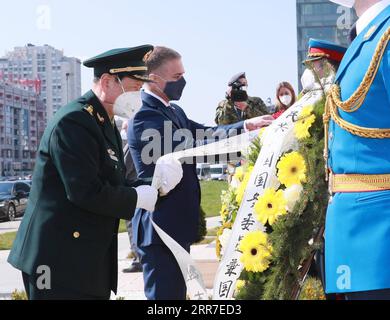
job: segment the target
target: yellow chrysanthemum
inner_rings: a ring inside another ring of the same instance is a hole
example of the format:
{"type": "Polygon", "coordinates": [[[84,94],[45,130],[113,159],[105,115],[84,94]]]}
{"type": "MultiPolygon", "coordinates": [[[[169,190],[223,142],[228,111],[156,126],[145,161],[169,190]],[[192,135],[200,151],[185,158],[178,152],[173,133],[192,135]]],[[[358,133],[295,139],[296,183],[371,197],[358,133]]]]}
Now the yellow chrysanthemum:
{"type": "Polygon", "coordinates": [[[267,235],[264,232],[259,231],[253,232],[247,234],[240,243],[240,249],[243,253],[240,260],[244,265],[245,269],[250,272],[263,272],[269,268],[271,260],[272,252],[272,248],[268,241],[267,235]]]}
{"type": "Polygon", "coordinates": [[[299,300],[311,300],[309,301],[318,300],[326,300],[326,298],[321,281],[311,277],[309,277],[305,282],[304,287],[303,285],[302,291],[300,295],[299,300]]]}
{"type": "Polygon", "coordinates": [[[308,117],[297,121],[294,128],[295,135],[298,140],[302,140],[305,139],[310,138],[310,133],[309,131],[312,126],[315,122],[316,118],[315,115],[312,115],[308,117]]]}
{"type": "Polygon", "coordinates": [[[239,205],[242,203],[245,192],[248,184],[251,177],[251,174],[253,170],[253,166],[249,167],[244,177],[242,182],[238,188],[237,187],[236,196],[236,200],[239,205]]]}
{"type": "Polygon", "coordinates": [[[265,127],[261,129],[260,130],[258,136],[258,138],[262,138],[263,135],[266,129],[266,127],[265,127]]]}
{"type": "Polygon", "coordinates": [[[221,207],[220,215],[222,219],[222,221],[225,221],[228,215],[229,214],[227,205],[225,204],[224,203],[221,207]]]}
{"type": "Polygon", "coordinates": [[[295,135],[298,140],[302,140],[310,137],[310,133],[309,131],[312,126],[315,122],[316,118],[314,114],[312,114],[314,107],[312,106],[305,106],[301,111],[299,115],[299,119],[295,125],[294,129],[295,135]]]}
{"type": "Polygon", "coordinates": [[[291,152],[291,153],[284,155],[280,160],[277,166],[278,172],[278,178],[281,184],[285,185],[287,188],[292,186],[301,184],[307,181],[306,172],[307,174],[307,168],[306,163],[304,157],[300,153],[296,152],[291,152]]]}
{"type": "Polygon", "coordinates": [[[255,206],[255,211],[257,215],[257,219],[262,223],[265,224],[268,222],[272,226],[278,218],[279,216],[287,214],[287,201],[282,190],[276,191],[273,189],[267,189],[263,195],[258,201],[255,206]]]}
{"type": "Polygon", "coordinates": [[[242,167],[237,167],[235,171],[234,178],[237,179],[237,180],[242,182],[245,175],[244,168],[242,167]]]}
{"type": "Polygon", "coordinates": [[[245,287],[246,283],[246,281],[242,280],[238,280],[236,284],[236,292],[238,292],[243,288],[245,287]]]}
{"type": "Polygon", "coordinates": [[[299,114],[299,118],[305,118],[309,116],[313,113],[314,107],[313,105],[311,105],[303,107],[299,114]]]}

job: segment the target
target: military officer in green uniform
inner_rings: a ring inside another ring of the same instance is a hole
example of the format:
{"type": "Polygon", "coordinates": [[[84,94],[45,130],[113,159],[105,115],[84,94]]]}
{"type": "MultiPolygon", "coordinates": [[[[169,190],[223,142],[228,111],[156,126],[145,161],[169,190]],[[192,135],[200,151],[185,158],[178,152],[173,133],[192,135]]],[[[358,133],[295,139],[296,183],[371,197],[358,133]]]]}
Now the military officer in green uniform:
{"type": "Polygon", "coordinates": [[[216,113],[216,117],[215,121],[217,125],[228,125],[260,116],[269,115],[266,106],[262,99],[257,97],[249,97],[247,93],[247,88],[248,84],[245,73],[239,73],[230,80],[228,86],[228,90],[226,94],[226,99],[219,103],[216,113]]]}
{"type": "MultiPolygon", "coordinates": [[[[32,300],[86,300],[109,299],[111,291],[116,292],[117,286],[117,236],[120,219],[130,220],[136,208],[153,211],[158,197],[157,189],[139,182],[133,186],[125,180],[125,167],[123,156],[121,137],[114,121],[114,115],[131,117],[141,107],[140,90],[144,82],[148,80],[145,62],[154,47],[147,45],[134,48],[115,49],[83,62],[86,67],[94,68],[94,79],[93,89],[77,100],[60,109],[48,125],[42,139],[38,154],[28,206],[7,262],[21,271],[27,295],[32,300]]],[[[165,177],[165,193],[180,181],[172,181],[165,177]]],[[[181,171],[180,165],[174,168],[181,171]]]]}

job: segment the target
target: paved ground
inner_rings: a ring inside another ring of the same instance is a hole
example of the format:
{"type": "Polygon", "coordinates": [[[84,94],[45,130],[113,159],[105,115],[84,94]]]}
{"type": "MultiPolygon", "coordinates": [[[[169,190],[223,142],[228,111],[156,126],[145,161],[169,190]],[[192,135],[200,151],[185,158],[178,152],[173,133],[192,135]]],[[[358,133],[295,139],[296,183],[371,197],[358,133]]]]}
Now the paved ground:
{"type": "Polygon", "coordinates": [[[217,227],[221,226],[222,223],[221,220],[220,216],[217,217],[209,218],[206,219],[207,223],[207,229],[213,229],[217,227]]]}
{"type": "Polygon", "coordinates": [[[21,222],[22,218],[18,218],[17,220],[13,222],[9,222],[2,220],[0,220],[0,234],[17,231],[21,222]]]}
{"type": "Polygon", "coordinates": [[[20,290],[24,290],[21,274],[18,270],[15,269],[7,263],[7,259],[10,251],[0,251],[0,299],[5,297],[9,297],[12,292],[16,289],[20,290]]]}
{"type": "MultiPolygon", "coordinates": [[[[120,271],[129,266],[129,262],[126,258],[129,252],[128,245],[129,247],[129,241],[126,234],[121,234],[119,237],[119,252],[118,254],[119,262],[118,295],[114,295],[110,298],[115,300],[118,296],[127,300],[144,300],[145,298],[143,290],[143,278],[142,273],[132,274],[125,274],[120,271]]],[[[203,275],[205,283],[207,289],[212,289],[215,275],[218,265],[217,258],[215,252],[215,243],[206,245],[194,246],[191,249],[191,255],[197,264],[199,269],[203,275]]]]}
{"type": "MultiPolygon", "coordinates": [[[[129,265],[127,258],[129,251],[129,240],[127,234],[119,234],[119,241],[118,252],[119,258],[119,268],[118,295],[110,298],[115,299],[118,297],[128,300],[144,300],[145,298],[143,291],[143,278],[142,273],[132,274],[126,274],[122,273],[122,269],[127,268],[129,265]]],[[[207,288],[211,290],[216,270],[218,266],[217,258],[215,252],[215,243],[206,245],[194,246],[191,249],[191,254],[203,275],[205,283],[207,288]]],[[[23,290],[23,284],[20,272],[11,267],[6,261],[9,251],[0,251],[0,299],[9,298],[11,293],[16,289],[23,290]]],[[[214,228],[220,224],[219,218],[212,218],[207,221],[208,228],[214,228]]],[[[12,231],[18,223],[6,225],[0,224],[0,232],[6,229],[12,231]]]]}

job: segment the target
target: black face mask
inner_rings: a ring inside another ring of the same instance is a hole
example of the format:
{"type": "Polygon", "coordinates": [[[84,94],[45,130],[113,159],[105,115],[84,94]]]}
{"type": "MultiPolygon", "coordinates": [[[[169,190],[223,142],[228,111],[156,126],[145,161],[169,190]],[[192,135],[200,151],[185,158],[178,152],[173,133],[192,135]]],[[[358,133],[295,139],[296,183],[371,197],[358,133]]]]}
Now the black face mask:
{"type": "Polygon", "coordinates": [[[248,95],[247,91],[242,90],[238,89],[233,89],[231,92],[231,96],[230,98],[232,102],[246,102],[248,99],[248,95]]]}
{"type": "Polygon", "coordinates": [[[184,89],[186,86],[186,81],[183,77],[176,81],[167,82],[164,91],[165,95],[169,98],[170,101],[178,101],[181,99],[184,89]]]}

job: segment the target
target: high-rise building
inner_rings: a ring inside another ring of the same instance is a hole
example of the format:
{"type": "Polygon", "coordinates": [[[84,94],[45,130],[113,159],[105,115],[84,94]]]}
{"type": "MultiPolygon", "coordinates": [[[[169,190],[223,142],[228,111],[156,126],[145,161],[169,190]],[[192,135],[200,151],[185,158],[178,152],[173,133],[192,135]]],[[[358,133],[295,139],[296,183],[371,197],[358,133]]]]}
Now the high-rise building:
{"type": "Polygon", "coordinates": [[[327,0],[296,0],[297,9],[298,63],[299,81],[305,68],[302,63],[306,57],[308,49],[308,42],[310,38],[312,38],[331,41],[344,46],[348,47],[350,43],[349,34],[351,28],[356,21],[357,17],[354,10],[339,6],[327,0]]]}
{"type": "Polygon", "coordinates": [[[0,81],[0,176],[22,176],[32,173],[35,163],[36,154],[40,140],[46,127],[45,111],[45,107],[44,103],[34,91],[20,88],[18,86],[0,81]]]}
{"type": "Polygon", "coordinates": [[[0,78],[9,83],[17,84],[24,87],[30,87],[38,93],[44,102],[46,107],[47,119],[50,119],[60,107],[77,98],[81,95],[81,61],[76,58],[66,57],[63,52],[47,45],[41,46],[36,46],[29,44],[24,47],[17,47],[12,51],[7,53],[5,57],[0,60],[0,78]]]}

